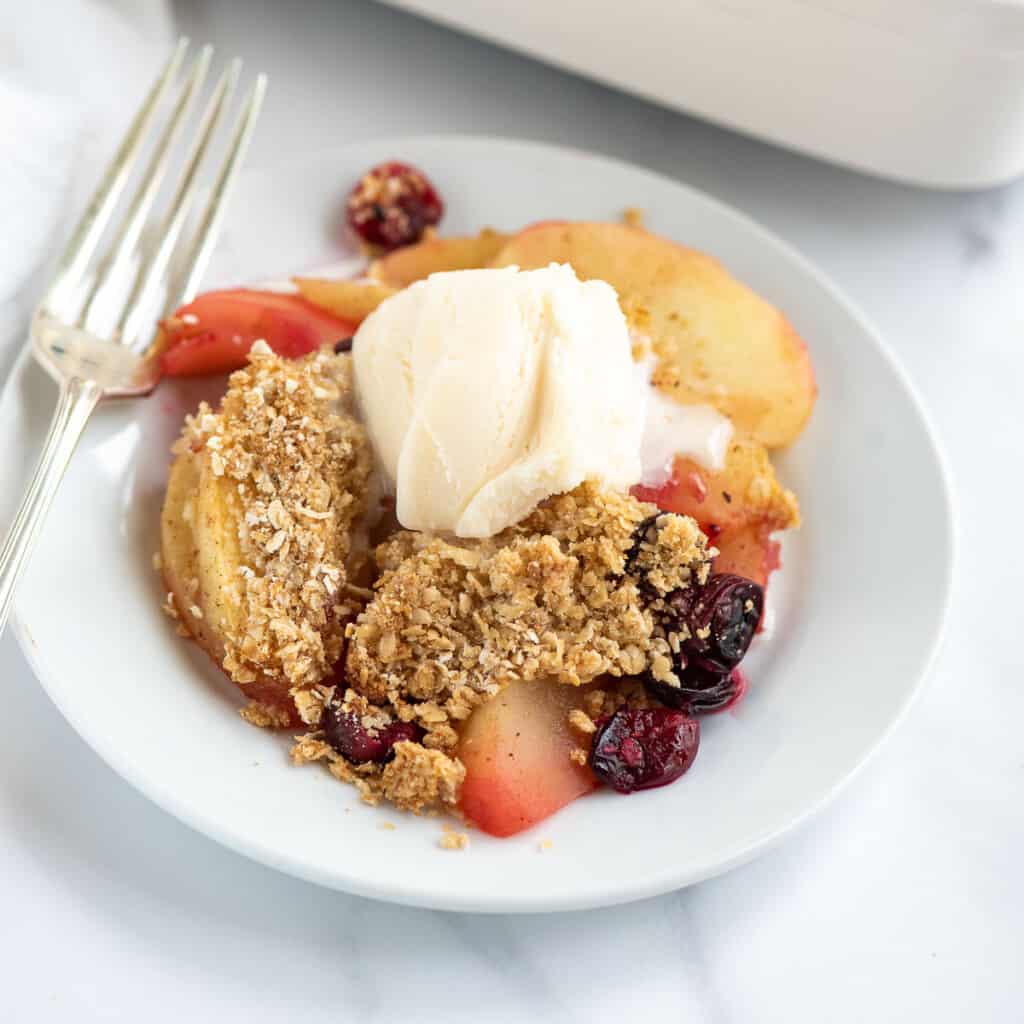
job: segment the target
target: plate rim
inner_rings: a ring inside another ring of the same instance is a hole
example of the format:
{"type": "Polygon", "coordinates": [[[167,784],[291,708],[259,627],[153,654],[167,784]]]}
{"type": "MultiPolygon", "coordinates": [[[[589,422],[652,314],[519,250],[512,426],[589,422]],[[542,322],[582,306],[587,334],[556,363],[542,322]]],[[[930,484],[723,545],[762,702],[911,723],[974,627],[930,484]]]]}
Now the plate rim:
{"type": "MultiPolygon", "coordinates": [[[[684,191],[777,249],[801,272],[814,281],[871,342],[905,392],[933,456],[942,495],[941,525],[946,538],[941,600],[935,623],[913,684],[886,725],[860,755],[858,760],[815,800],[795,812],[770,831],[746,842],[728,856],[682,872],[670,870],[642,875],[639,882],[624,883],[611,893],[582,892],[558,898],[502,895],[434,898],[430,893],[404,886],[400,878],[365,879],[346,875],[341,869],[329,873],[268,848],[265,844],[223,828],[217,820],[181,803],[169,787],[163,787],[119,757],[118,745],[84,724],[55,698],[48,673],[15,598],[9,624],[27,663],[56,709],[103,762],[150,801],[194,831],[243,856],[294,877],[338,891],[407,906],[470,913],[533,913],[592,909],[626,903],[674,891],[732,870],[772,848],[834,801],[875,756],[905,720],[929,678],[945,641],[959,563],[959,512],[948,459],[928,409],[899,358],[858,305],[797,248],[741,210],[691,184],[640,164],[579,147],[491,134],[427,133],[355,140],[339,146],[321,148],[302,155],[302,163],[336,159],[348,149],[373,145],[398,151],[409,144],[503,146],[526,152],[555,153],[658,179],[662,183],[684,191]]],[[[14,361],[0,394],[0,408],[10,400],[9,394],[26,371],[30,356],[26,347],[14,361]]],[[[272,174],[296,162],[283,160],[244,170],[243,177],[272,174]]]]}

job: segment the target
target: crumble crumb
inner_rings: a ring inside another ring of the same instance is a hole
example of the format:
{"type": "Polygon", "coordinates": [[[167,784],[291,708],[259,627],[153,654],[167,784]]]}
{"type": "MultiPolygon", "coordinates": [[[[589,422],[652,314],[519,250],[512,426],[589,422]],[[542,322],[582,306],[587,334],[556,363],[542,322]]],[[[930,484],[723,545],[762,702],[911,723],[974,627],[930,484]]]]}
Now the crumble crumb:
{"type": "Polygon", "coordinates": [[[596,732],[596,725],[592,718],[584,711],[580,709],[574,708],[568,713],[568,722],[570,727],[586,735],[590,735],[596,732]]]}
{"type": "Polygon", "coordinates": [[[385,821],[379,824],[378,828],[383,831],[394,831],[398,828],[393,822],[385,821]]]}
{"type": "Polygon", "coordinates": [[[469,835],[463,832],[459,832],[453,829],[449,826],[445,826],[443,833],[439,841],[441,848],[447,850],[461,850],[466,849],[469,845],[469,835]]]}
{"type": "Polygon", "coordinates": [[[385,766],[381,777],[382,791],[386,798],[400,808],[418,811],[438,805],[454,806],[457,802],[460,789],[465,776],[465,768],[462,762],[439,751],[408,741],[396,743],[394,749],[394,758],[385,766]]]}
{"type": "Polygon", "coordinates": [[[550,838],[546,838],[541,840],[538,844],[538,850],[541,852],[545,852],[549,850],[553,847],[553,842],[550,838]]]}
{"type": "Polygon", "coordinates": [[[577,747],[570,751],[569,757],[571,761],[580,766],[585,766],[588,762],[588,754],[586,750],[579,747],[577,747]]]}
{"type": "Polygon", "coordinates": [[[364,802],[375,805],[383,797],[400,809],[421,813],[438,806],[454,807],[466,772],[460,760],[410,741],[395,743],[393,760],[382,766],[372,762],[356,764],[339,755],[317,732],[298,737],[291,751],[291,759],[296,765],[325,760],[329,770],[339,780],[354,784],[364,802]]]}
{"type": "Polygon", "coordinates": [[[250,701],[247,705],[239,710],[239,714],[245,721],[254,726],[262,728],[283,728],[289,724],[289,716],[282,709],[256,701],[250,701]]]}
{"type": "Polygon", "coordinates": [[[290,693],[299,717],[304,724],[315,727],[320,724],[324,706],[333,699],[336,687],[332,685],[321,684],[308,689],[293,687],[290,693]]]}
{"type": "Polygon", "coordinates": [[[597,687],[591,688],[584,694],[583,703],[586,714],[596,723],[598,719],[609,717],[622,708],[643,709],[658,705],[656,701],[651,699],[641,679],[634,678],[618,680],[613,688],[597,687]]]}
{"type": "Polygon", "coordinates": [[[622,221],[627,227],[642,229],[644,226],[644,212],[639,207],[626,207],[622,214],[622,221]]]}

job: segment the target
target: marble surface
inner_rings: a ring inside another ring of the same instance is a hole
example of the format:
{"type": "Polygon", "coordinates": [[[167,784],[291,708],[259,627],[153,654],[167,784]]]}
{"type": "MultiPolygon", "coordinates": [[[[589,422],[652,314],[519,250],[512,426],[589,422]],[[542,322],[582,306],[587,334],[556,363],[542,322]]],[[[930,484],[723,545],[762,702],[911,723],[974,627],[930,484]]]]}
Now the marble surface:
{"type": "MultiPolygon", "coordinates": [[[[749,866],[683,892],[612,910],[533,917],[468,917],[374,904],[287,879],[221,849],[153,807],[97,760],[51,707],[10,638],[0,639],[0,674],[7,710],[0,723],[0,1020],[13,1024],[74,1021],[375,1022],[836,1021],[1005,1021],[1019,1018],[1024,995],[1018,948],[1024,916],[1023,701],[1018,588],[1021,577],[1019,438],[1024,427],[1024,184],[976,195],[928,193],[879,182],[763,146],[365,2],[180,0],[175,13],[187,33],[243,55],[272,74],[268,108],[249,159],[253,166],[345,139],[419,131],[489,132],[558,141],[617,155],[678,177],[743,209],[789,240],[836,280],[879,326],[916,382],[945,442],[959,499],[961,554],[953,611],[942,655],[910,717],[841,799],[779,848],[749,866]]],[[[913,566],[895,566],[879,586],[896,587],[913,566]]],[[[890,523],[879,508],[879,529],[913,530],[913,523],[890,523]]]]}

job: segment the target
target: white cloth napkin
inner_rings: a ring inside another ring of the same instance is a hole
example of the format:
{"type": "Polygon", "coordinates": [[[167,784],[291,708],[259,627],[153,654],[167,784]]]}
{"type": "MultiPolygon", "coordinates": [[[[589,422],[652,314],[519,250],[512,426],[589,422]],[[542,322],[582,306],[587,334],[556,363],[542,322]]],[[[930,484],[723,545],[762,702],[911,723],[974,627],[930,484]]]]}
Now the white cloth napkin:
{"type": "Polygon", "coordinates": [[[0,381],[5,375],[24,336],[28,317],[41,289],[51,260],[96,182],[152,78],[165,60],[172,37],[170,16],[163,0],[48,0],[18,6],[15,31],[0,34],[0,249],[0,381]]]}

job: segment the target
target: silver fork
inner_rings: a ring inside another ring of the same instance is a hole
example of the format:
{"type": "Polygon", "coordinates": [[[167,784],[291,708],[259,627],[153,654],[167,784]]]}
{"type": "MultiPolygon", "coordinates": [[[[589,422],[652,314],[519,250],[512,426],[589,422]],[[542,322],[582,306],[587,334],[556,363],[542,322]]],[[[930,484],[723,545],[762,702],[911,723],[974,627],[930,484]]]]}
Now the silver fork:
{"type": "Polygon", "coordinates": [[[219,79],[196,125],[175,186],[162,216],[152,214],[170,160],[182,147],[178,145],[209,70],[213,49],[204,46],[178,82],[189,42],[182,38],[143,102],[66,247],[53,280],[31,321],[32,356],[59,384],[59,398],[39,462],[0,552],[0,634],[6,623],[16,587],[78,441],[100,399],[147,395],[157,384],[156,361],[147,352],[157,320],[193,297],[218,235],[228,195],[240,167],[260,109],[266,86],[265,75],[258,75],[240,109],[206,203],[192,232],[186,231],[205,158],[240,77],[241,61],[233,61],[219,79]],[[130,200],[121,202],[146,142],[153,144],[149,160],[130,200]],[[102,240],[119,212],[124,211],[103,254],[99,255],[102,240]],[[176,89],[168,112],[162,112],[165,98],[176,89]]]}

